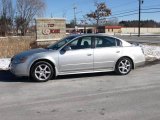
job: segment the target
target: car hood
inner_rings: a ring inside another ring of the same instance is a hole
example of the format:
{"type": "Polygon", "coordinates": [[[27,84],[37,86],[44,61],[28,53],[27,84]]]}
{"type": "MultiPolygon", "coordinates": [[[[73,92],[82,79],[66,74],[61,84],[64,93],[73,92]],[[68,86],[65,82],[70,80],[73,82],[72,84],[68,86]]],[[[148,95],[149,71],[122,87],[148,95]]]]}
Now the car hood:
{"type": "Polygon", "coordinates": [[[22,52],[14,56],[14,58],[18,58],[30,56],[34,54],[42,53],[50,51],[49,49],[39,48],[37,49],[33,49],[22,52]]]}

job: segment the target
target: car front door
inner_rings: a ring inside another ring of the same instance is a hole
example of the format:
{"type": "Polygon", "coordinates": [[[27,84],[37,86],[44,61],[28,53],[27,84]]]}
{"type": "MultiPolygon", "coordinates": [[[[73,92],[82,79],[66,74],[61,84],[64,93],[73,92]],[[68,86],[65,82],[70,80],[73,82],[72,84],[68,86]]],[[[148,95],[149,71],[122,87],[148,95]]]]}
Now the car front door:
{"type": "Polygon", "coordinates": [[[102,71],[113,70],[115,66],[115,62],[117,61],[120,56],[122,49],[121,44],[120,46],[120,41],[114,38],[110,37],[102,36],[98,36],[100,37],[95,37],[95,41],[94,58],[94,70],[97,71],[102,71]]]}
{"type": "Polygon", "coordinates": [[[73,73],[84,72],[93,71],[93,56],[92,41],[92,37],[82,37],[73,41],[68,44],[60,51],[59,58],[59,71],[62,73],[73,73]],[[69,50],[65,50],[63,49],[67,47],[71,49],[69,50]]]}

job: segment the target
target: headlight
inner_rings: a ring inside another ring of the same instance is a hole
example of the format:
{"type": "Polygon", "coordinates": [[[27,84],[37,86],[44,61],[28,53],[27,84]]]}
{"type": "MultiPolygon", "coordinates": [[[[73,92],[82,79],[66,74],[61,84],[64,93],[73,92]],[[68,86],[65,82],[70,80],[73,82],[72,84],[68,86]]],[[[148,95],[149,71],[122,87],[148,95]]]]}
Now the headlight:
{"type": "Polygon", "coordinates": [[[24,63],[27,59],[29,57],[23,57],[19,59],[20,64],[21,63],[24,63]]]}
{"type": "Polygon", "coordinates": [[[20,57],[22,58],[14,59],[13,62],[14,63],[16,64],[23,63],[27,60],[28,57],[20,57]]]}

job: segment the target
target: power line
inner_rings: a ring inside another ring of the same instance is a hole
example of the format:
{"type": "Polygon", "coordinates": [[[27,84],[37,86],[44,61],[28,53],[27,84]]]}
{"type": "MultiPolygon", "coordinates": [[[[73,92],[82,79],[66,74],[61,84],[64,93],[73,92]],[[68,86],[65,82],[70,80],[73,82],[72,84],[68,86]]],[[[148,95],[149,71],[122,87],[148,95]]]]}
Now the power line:
{"type": "Polygon", "coordinates": [[[145,6],[145,5],[142,7],[155,7],[160,6],[160,4],[157,4],[153,5],[149,5],[145,6]]]}
{"type": "MultiPolygon", "coordinates": [[[[126,11],[130,12],[131,11],[137,11],[137,9],[126,9],[119,11],[117,10],[112,12],[115,14],[125,13],[126,11]]],[[[156,4],[156,5],[149,6],[151,5],[147,6],[143,6],[144,9],[141,10],[143,10],[146,9],[144,10],[148,9],[155,9],[155,8],[160,6],[160,4],[156,4]]]]}
{"type": "MultiPolygon", "coordinates": [[[[113,11],[114,15],[113,13],[110,18],[114,18],[117,17],[118,18],[125,17],[138,14],[138,10],[136,9],[132,9],[128,10],[130,9],[125,9],[125,10],[114,12],[113,11]]],[[[157,5],[154,5],[150,6],[152,5],[146,6],[144,8],[144,5],[142,10],[141,8],[141,13],[147,14],[148,12],[148,14],[151,13],[159,13],[159,11],[158,11],[160,8],[158,8],[160,5],[160,4],[155,4],[157,5]],[[158,10],[156,11],[151,11],[153,10],[158,10]]],[[[127,3],[112,7],[110,8],[119,7],[123,7],[125,5],[129,5],[127,4],[134,2],[132,1],[128,2],[127,3]]],[[[72,16],[74,15],[69,14],[72,16]]]]}
{"type": "Polygon", "coordinates": [[[160,11],[152,11],[150,12],[141,12],[144,13],[159,13],[160,11]]]}
{"type": "Polygon", "coordinates": [[[133,10],[126,12],[122,12],[115,14],[111,15],[113,16],[125,14],[130,13],[132,13],[139,10],[133,10]]]}
{"type": "MultiPolygon", "coordinates": [[[[108,19],[114,18],[118,18],[125,17],[138,14],[138,12],[130,14],[119,16],[108,17],[110,18],[108,19]]],[[[154,13],[152,14],[156,13],[160,13],[160,11],[151,11],[149,12],[140,12],[144,14],[145,14],[149,13],[147,14],[151,13],[149,14],[154,13]]]]}
{"type": "Polygon", "coordinates": [[[110,17],[112,18],[116,18],[115,17],[119,18],[120,17],[124,17],[134,15],[139,13],[137,12],[135,13],[123,15],[117,16],[110,17]]]}
{"type": "Polygon", "coordinates": [[[141,10],[153,10],[160,9],[160,8],[145,8],[143,9],[141,10]]]}
{"type": "MultiPolygon", "coordinates": [[[[128,13],[129,13],[133,14],[137,11],[139,10],[130,10],[132,11],[118,13],[116,14],[111,15],[111,16],[115,16],[120,15],[120,16],[125,15],[123,16],[128,15],[128,13]]],[[[154,10],[159,10],[160,8],[145,8],[140,10],[144,11],[154,10]]],[[[146,12],[142,12],[144,13],[146,12]]]]}

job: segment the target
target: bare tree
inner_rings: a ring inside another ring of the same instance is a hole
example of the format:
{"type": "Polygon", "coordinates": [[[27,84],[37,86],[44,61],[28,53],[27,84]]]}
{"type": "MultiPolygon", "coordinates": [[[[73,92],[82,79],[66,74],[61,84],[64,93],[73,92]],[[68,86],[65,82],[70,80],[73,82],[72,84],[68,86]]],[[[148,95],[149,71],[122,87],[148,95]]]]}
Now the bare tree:
{"type": "Polygon", "coordinates": [[[2,36],[6,36],[7,33],[12,30],[13,21],[14,17],[14,12],[12,4],[12,0],[1,0],[1,10],[0,14],[1,12],[0,17],[0,28],[2,29],[0,29],[2,36]]]}
{"type": "Polygon", "coordinates": [[[36,15],[39,16],[41,16],[45,9],[45,4],[44,0],[17,0],[17,14],[15,22],[16,22],[17,28],[18,29],[21,31],[21,35],[25,35],[27,31],[29,24],[36,15]]]}
{"type": "Polygon", "coordinates": [[[100,2],[102,3],[95,2],[95,4],[96,10],[88,14],[86,14],[87,18],[91,21],[93,20],[96,21],[96,25],[98,26],[105,21],[106,21],[106,17],[110,15],[111,15],[111,11],[107,6],[105,3],[106,2],[100,2]]]}

